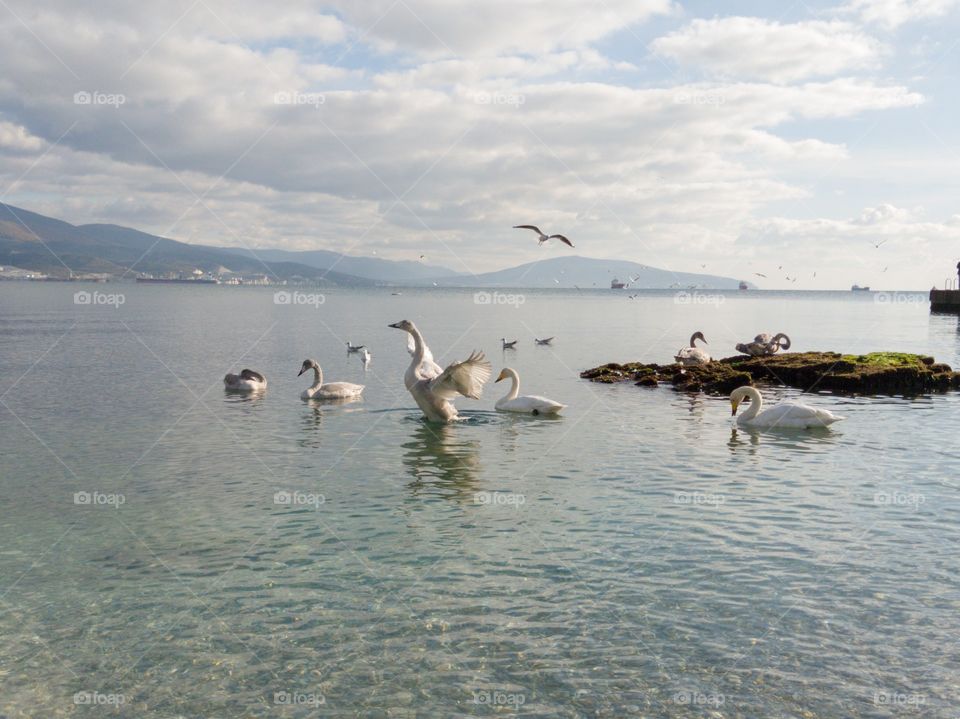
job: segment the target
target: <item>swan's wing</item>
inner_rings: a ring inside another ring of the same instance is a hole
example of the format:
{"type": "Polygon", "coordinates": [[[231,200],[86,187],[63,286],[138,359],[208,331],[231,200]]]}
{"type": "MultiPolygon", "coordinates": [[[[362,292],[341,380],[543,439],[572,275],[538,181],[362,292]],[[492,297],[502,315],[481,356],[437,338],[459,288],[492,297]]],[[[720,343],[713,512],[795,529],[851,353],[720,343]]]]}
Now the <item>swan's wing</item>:
{"type": "Polygon", "coordinates": [[[425,359],[418,368],[420,377],[427,379],[434,379],[443,373],[443,368],[431,359],[429,360],[425,359]]]}
{"type": "Polygon", "coordinates": [[[808,426],[825,426],[845,418],[834,414],[828,410],[816,408],[811,406],[798,403],[786,402],[763,411],[753,421],[761,421],[764,425],[773,427],[780,426],[785,427],[808,426]]]}
{"type": "Polygon", "coordinates": [[[411,334],[407,334],[407,350],[412,357],[415,353],[415,342],[413,337],[411,334]]]}
{"type": "Polygon", "coordinates": [[[483,353],[474,351],[466,361],[452,363],[438,376],[430,381],[430,391],[438,397],[448,400],[455,398],[459,394],[474,399],[479,399],[484,385],[490,378],[492,374],[492,366],[486,359],[483,353]]]}

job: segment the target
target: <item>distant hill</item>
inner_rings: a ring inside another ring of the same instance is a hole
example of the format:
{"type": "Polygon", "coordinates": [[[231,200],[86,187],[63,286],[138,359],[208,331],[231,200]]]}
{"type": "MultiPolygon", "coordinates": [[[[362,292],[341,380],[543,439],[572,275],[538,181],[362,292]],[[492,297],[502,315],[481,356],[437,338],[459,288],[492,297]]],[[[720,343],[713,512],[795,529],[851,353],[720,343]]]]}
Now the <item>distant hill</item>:
{"type": "Polygon", "coordinates": [[[58,277],[93,273],[132,278],[141,272],[156,275],[172,272],[192,273],[196,268],[214,275],[230,272],[246,275],[266,275],[274,279],[313,282],[327,286],[358,286],[389,285],[527,288],[608,288],[614,278],[634,288],[688,288],[737,289],[739,279],[712,275],[669,271],[627,261],[595,259],[576,256],[557,256],[507,269],[475,275],[458,274],[446,268],[413,262],[350,256],[327,250],[296,251],[227,248],[185,243],[120,226],[107,224],[72,225],[66,222],[0,203],[0,266],[9,265],[58,277]]]}
{"type": "MultiPolygon", "coordinates": [[[[442,266],[429,265],[413,261],[396,261],[377,258],[352,256],[326,250],[292,251],[269,249],[254,249],[253,254],[266,261],[280,261],[294,262],[321,269],[333,268],[337,271],[355,276],[388,283],[401,283],[431,279],[439,276],[448,277],[460,274],[442,266]]],[[[250,257],[251,250],[239,248],[220,248],[230,252],[250,257]]]]}
{"type": "Polygon", "coordinates": [[[0,203],[0,265],[9,265],[45,273],[57,277],[93,273],[132,277],[140,273],[160,274],[170,272],[191,272],[196,269],[211,273],[230,272],[251,275],[263,274],[280,280],[302,279],[328,286],[368,286],[374,284],[372,280],[336,271],[326,271],[310,265],[289,261],[261,261],[253,257],[201,245],[193,245],[115,225],[93,224],[77,226],[22,209],[0,203]]]}
{"type": "Polygon", "coordinates": [[[463,275],[455,277],[438,277],[431,280],[439,286],[526,288],[545,288],[552,287],[609,288],[612,280],[617,279],[633,288],[665,289],[694,287],[716,289],[738,289],[739,279],[712,275],[671,271],[627,261],[596,259],[577,256],[561,256],[542,260],[503,270],[475,275],[463,275]]]}

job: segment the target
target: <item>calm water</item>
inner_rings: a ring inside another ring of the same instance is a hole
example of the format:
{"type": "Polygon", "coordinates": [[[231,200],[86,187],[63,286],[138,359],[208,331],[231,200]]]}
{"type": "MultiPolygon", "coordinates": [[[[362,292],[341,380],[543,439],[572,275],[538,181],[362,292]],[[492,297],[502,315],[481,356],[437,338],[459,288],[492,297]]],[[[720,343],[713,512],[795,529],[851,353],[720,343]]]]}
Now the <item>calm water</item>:
{"type": "MultiPolygon", "coordinates": [[[[526,292],[521,305],[476,304],[468,291],[332,291],[321,306],[274,304],[272,290],[250,288],[0,283],[0,714],[9,717],[112,716],[147,717],[444,717],[516,714],[533,717],[955,717],[960,715],[960,583],[957,570],[960,406],[957,395],[910,399],[807,397],[850,418],[829,432],[762,434],[733,431],[726,400],[624,386],[605,387],[578,380],[580,369],[613,360],[666,361],[699,328],[718,357],[761,330],[791,334],[795,349],[914,350],[960,365],[957,318],[929,315],[922,295],[878,303],[871,294],[727,294],[723,301],[677,304],[670,293],[526,292]],[[498,415],[491,408],[506,388],[490,384],[482,401],[459,401],[467,421],[452,427],[426,426],[402,385],[406,336],[385,325],[406,318],[417,322],[442,364],[484,348],[498,371],[505,361],[520,372],[524,389],[571,405],[557,421],[498,415]],[[299,365],[308,356],[320,361],[327,379],[366,383],[363,401],[337,405],[301,402],[299,365]],[[221,378],[246,366],[269,377],[267,394],[253,399],[224,394],[221,378]],[[123,292],[123,306],[73,304],[74,291],[123,292]],[[368,372],[343,349],[346,341],[367,343],[374,355],[368,372]],[[503,358],[501,336],[520,339],[519,350],[503,358]],[[533,336],[557,335],[554,347],[534,347],[533,336]]],[[[797,394],[771,389],[768,399],[797,394]]]]}

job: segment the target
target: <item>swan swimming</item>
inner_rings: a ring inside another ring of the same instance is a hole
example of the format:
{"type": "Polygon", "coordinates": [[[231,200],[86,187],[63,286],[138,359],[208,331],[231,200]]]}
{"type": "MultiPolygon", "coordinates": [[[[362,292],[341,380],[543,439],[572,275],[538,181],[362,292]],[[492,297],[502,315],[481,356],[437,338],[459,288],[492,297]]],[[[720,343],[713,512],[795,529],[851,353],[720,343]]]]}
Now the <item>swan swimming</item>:
{"type": "Polygon", "coordinates": [[[474,351],[465,361],[452,363],[438,375],[431,376],[423,371],[426,346],[420,332],[414,324],[406,319],[387,326],[406,331],[414,340],[414,351],[411,363],[404,375],[404,384],[428,420],[440,422],[449,422],[458,418],[458,412],[452,401],[458,394],[474,399],[480,399],[483,385],[492,375],[492,367],[481,352],[474,351]]]}
{"type": "Polygon", "coordinates": [[[264,375],[258,372],[248,369],[243,369],[239,375],[233,374],[227,374],[224,378],[225,389],[235,391],[255,391],[265,389],[267,385],[267,381],[264,375]]]}
{"type": "Polygon", "coordinates": [[[695,343],[698,339],[702,341],[706,344],[707,342],[702,332],[698,331],[690,337],[689,347],[682,348],[677,353],[675,360],[680,364],[686,366],[695,366],[708,364],[711,360],[709,353],[704,349],[696,347],[695,343]]]}
{"type": "Polygon", "coordinates": [[[299,376],[311,369],[314,371],[314,383],[300,394],[302,399],[342,399],[359,397],[365,386],[346,382],[337,382],[324,384],[322,371],[317,362],[309,358],[303,362],[302,367],[298,375],[299,376]]]}
{"type": "Polygon", "coordinates": [[[785,402],[764,410],[762,394],[752,386],[743,386],[733,391],[730,396],[732,415],[737,415],[738,407],[743,400],[749,399],[750,403],[749,409],[737,418],[738,425],[759,428],[810,428],[825,427],[835,422],[847,419],[826,410],[795,402],[785,402]]]}
{"type": "Polygon", "coordinates": [[[496,382],[509,378],[513,381],[511,388],[507,395],[496,401],[495,410],[504,411],[526,413],[534,415],[556,415],[567,406],[541,396],[530,395],[518,396],[519,390],[519,375],[513,368],[504,368],[499,375],[496,382]]]}

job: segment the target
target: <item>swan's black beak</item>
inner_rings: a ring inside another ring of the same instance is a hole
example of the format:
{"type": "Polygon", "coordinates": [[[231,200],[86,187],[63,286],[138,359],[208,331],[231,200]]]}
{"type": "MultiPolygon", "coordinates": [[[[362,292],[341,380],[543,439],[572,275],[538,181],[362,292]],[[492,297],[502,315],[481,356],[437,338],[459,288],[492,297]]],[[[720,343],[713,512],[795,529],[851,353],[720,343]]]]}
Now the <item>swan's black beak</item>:
{"type": "Polygon", "coordinates": [[[388,327],[393,328],[400,329],[400,324],[398,321],[397,323],[393,323],[388,325],[388,327]]]}
{"type": "Polygon", "coordinates": [[[301,376],[307,369],[306,367],[303,367],[300,371],[297,376],[301,376]]]}

